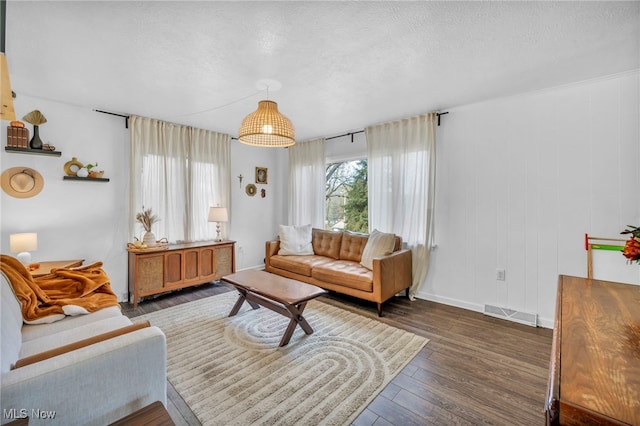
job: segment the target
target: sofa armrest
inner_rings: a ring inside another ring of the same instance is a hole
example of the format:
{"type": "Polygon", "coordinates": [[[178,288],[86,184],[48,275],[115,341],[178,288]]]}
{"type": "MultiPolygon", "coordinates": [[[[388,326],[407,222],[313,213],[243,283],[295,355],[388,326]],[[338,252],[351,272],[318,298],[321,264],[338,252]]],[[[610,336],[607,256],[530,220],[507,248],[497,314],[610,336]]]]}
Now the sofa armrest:
{"type": "Polygon", "coordinates": [[[379,294],[382,302],[392,297],[396,294],[412,286],[412,254],[410,249],[402,249],[385,256],[373,259],[373,292],[379,294]]]}
{"type": "Polygon", "coordinates": [[[30,419],[30,424],[65,425],[101,425],[108,424],[158,400],[166,404],[166,338],[158,327],[147,327],[4,373],[1,380],[2,410],[26,410],[30,416],[33,409],[56,413],[53,419],[30,419]]]}
{"type": "Polygon", "coordinates": [[[19,368],[56,356],[93,344],[109,339],[150,326],[149,320],[144,322],[137,323],[88,338],[52,349],[47,351],[38,353],[18,360],[13,368],[19,368]]]}
{"type": "Polygon", "coordinates": [[[266,242],[265,251],[265,266],[267,270],[269,270],[270,264],[270,257],[277,254],[279,250],[280,241],[278,240],[271,240],[273,241],[268,241],[266,242]]]}

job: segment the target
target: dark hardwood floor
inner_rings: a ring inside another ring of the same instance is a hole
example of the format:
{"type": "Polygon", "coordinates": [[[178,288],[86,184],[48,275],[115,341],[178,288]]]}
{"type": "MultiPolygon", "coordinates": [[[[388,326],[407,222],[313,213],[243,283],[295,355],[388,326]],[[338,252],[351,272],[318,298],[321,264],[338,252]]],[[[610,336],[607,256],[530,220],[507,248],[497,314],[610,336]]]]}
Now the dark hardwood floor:
{"type": "MultiPolygon", "coordinates": [[[[422,300],[409,301],[406,297],[396,297],[383,305],[384,317],[377,317],[375,304],[332,293],[321,298],[325,302],[338,305],[430,339],[424,348],[369,405],[353,423],[357,426],[374,425],[378,426],[391,425],[544,425],[543,411],[552,336],[552,330],[526,326],[486,316],[480,313],[422,300]]],[[[143,301],[134,312],[130,304],[122,304],[124,314],[132,317],[209,296],[233,290],[222,283],[213,283],[179,291],[143,301]]],[[[198,420],[168,382],[168,410],[177,425],[199,425],[198,420]]]]}

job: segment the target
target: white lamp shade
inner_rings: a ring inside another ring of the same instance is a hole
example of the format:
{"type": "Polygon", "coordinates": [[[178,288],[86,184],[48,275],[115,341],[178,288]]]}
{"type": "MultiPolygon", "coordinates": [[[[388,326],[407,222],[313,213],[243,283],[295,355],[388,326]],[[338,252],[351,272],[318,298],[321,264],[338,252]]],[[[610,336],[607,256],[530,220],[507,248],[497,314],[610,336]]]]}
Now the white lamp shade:
{"type": "Polygon", "coordinates": [[[210,207],[208,218],[209,223],[210,222],[227,222],[228,220],[228,216],[227,209],[224,207],[210,207]]]}
{"type": "Polygon", "coordinates": [[[10,250],[12,253],[27,252],[33,251],[37,250],[37,233],[21,233],[17,234],[10,234],[10,250]]]}
{"type": "Polygon", "coordinates": [[[10,251],[13,253],[18,253],[17,258],[19,261],[25,265],[31,264],[31,254],[28,252],[32,251],[37,250],[37,233],[21,233],[19,234],[10,234],[10,251]]]}

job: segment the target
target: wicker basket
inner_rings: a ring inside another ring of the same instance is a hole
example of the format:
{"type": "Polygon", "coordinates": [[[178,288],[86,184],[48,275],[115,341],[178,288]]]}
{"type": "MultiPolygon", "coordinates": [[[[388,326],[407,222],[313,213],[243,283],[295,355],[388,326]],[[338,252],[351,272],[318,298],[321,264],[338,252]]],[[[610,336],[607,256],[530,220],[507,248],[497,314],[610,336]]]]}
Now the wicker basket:
{"type": "Polygon", "coordinates": [[[166,250],[169,248],[169,244],[167,238],[163,238],[157,241],[156,240],[156,245],[152,247],[137,247],[132,243],[127,243],[127,251],[135,253],[151,252],[158,251],[166,250]]]}

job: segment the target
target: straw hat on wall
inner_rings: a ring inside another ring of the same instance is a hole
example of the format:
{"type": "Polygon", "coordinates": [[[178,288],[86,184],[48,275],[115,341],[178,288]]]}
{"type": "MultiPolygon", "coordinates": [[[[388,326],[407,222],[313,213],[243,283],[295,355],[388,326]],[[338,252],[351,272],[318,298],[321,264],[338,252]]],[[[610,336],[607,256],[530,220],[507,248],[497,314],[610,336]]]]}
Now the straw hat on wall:
{"type": "Polygon", "coordinates": [[[13,167],[4,171],[0,177],[2,189],[9,195],[16,198],[30,198],[40,193],[44,185],[43,177],[35,170],[28,167],[13,167]]]}

